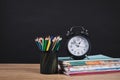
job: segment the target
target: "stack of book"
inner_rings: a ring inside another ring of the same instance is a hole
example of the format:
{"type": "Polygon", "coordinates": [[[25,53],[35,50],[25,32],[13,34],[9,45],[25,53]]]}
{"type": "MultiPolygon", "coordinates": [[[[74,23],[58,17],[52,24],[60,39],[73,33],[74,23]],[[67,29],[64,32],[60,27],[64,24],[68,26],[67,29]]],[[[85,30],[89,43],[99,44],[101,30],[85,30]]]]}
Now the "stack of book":
{"type": "Polygon", "coordinates": [[[59,70],[65,74],[68,75],[77,75],[92,74],[99,74],[101,73],[120,72],[120,58],[113,58],[106,56],[100,54],[100,55],[87,56],[89,57],[82,60],[73,60],[72,58],[68,57],[59,57],[58,60],[59,64],[58,67],[59,65],[59,70]]]}

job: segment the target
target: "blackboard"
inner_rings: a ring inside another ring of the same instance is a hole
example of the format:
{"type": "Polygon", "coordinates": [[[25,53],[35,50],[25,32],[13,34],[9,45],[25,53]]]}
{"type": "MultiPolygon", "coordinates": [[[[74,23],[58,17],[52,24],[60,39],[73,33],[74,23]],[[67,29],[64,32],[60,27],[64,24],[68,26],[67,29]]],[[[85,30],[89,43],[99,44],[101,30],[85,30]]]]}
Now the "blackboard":
{"type": "Polygon", "coordinates": [[[58,56],[68,56],[66,49],[65,42],[66,44],[66,33],[69,28],[73,26],[77,26],[82,25],[89,30],[90,37],[92,45],[91,54],[102,54],[113,57],[120,57],[120,35],[119,37],[120,31],[119,32],[120,22],[120,7],[119,2],[113,1],[107,0],[109,1],[101,0],[76,0],[51,0],[47,1],[41,0],[1,0],[1,13],[0,40],[0,63],[39,63],[40,57],[40,52],[35,43],[34,39],[39,36],[56,35],[60,35],[64,38],[63,39],[60,50],[58,54],[58,56]]]}

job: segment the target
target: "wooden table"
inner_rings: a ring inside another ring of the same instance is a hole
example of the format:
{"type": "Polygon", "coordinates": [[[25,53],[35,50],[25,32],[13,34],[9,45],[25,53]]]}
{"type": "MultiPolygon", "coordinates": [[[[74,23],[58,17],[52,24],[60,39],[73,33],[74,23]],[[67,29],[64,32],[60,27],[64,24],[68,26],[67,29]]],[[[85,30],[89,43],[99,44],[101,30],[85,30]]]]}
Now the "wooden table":
{"type": "Polygon", "coordinates": [[[93,75],[94,74],[90,75],[76,76],[67,76],[63,74],[58,74],[48,75],[40,74],[40,65],[38,64],[0,64],[0,80],[120,80],[120,72],[114,73],[103,74],[99,74],[93,75]]]}

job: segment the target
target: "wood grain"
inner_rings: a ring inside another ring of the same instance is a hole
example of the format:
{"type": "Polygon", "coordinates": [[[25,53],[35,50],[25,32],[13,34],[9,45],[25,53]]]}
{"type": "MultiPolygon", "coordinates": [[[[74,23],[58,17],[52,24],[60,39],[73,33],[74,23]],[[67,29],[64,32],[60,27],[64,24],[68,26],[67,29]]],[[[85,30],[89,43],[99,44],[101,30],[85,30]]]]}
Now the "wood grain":
{"type": "Polygon", "coordinates": [[[74,76],[70,77],[72,76],[67,76],[63,74],[56,74],[48,75],[40,74],[40,65],[38,64],[0,64],[0,80],[120,80],[120,72],[115,73],[103,74],[88,75],[78,76],[74,76]]]}

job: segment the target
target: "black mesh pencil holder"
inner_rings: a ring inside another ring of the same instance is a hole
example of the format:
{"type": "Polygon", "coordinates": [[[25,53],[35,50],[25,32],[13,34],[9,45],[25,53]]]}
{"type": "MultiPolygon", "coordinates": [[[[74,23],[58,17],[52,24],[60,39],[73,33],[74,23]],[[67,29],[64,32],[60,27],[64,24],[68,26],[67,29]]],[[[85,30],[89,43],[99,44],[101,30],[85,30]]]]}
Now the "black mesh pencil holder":
{"type": "Polygon", "coordinates": [[[56,74],[58,71],[58,63],[57,52],[55,52],[43,51],[42,53],[41,51],[40,65],[40,73],[45,74],[56,74]]]}

